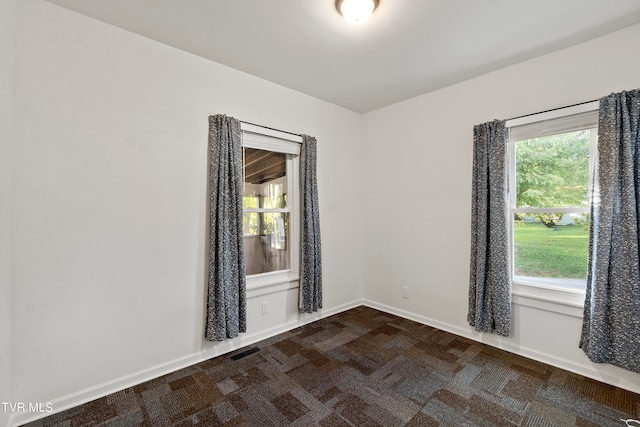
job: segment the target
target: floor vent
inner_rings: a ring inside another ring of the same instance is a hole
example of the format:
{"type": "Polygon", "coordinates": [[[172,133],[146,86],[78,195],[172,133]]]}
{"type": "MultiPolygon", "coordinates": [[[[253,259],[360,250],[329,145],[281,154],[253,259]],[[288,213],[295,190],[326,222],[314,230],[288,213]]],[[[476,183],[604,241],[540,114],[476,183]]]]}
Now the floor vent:
{"type": "Polygon", "coordinates": [[[261,350],[257,347],[253,347],[240,353],[238,353],[232,356],[230,356],[230,359],[235,361],[260,351],[261,350]]]}

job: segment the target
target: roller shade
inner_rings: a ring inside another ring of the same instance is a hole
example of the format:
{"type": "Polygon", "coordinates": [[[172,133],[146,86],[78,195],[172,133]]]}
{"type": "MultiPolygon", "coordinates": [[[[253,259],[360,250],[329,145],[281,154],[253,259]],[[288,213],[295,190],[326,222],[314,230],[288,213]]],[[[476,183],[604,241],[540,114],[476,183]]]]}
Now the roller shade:
{"type": "Polygon", "coordinates": [[[559,134],[567,133],[580,130],[594,128],[598,127],[598,111],[594,110],[577,114],[539,121],[525,124],[518,126],[509,127],[509,141],[517,141],[559,134]]]}

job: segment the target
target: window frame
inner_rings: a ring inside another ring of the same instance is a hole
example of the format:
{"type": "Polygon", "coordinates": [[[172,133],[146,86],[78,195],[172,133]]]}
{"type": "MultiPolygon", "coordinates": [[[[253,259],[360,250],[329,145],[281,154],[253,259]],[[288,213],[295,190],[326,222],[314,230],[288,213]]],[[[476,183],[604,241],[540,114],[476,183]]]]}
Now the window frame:
{"type": "MultiPolygon", "coordinates": [[[[508,226],[510,269],[510,277],[512,285],[513,302],[522,305],[570,315],[576,317],[581,317],[585,296],[585,289],[576,289],[564,288],[548,283],[544,283],[544,279],[534,281],[528,281],[519,275],[517,280],[515,274],[515,252],[513,215],[518,212],[525,213],[557,213],[590,212],[590,208],[528,208],[524,209],[516,207],[516,176],[515,139],[508,138],[507,144],[508,160],[508,226]]],[[[509,136],[511,129],[520,126],[542,122],[583,113],[596,112],[599,107],[599,101],[591,102],[553,110],[508,120],[504,123],[509,136]]],[[[590,133],[589,184],[590,193],[597,154],[597,131],[590,133]]],[[[585,127],[582,129],[593,129],[593,127],[585,127]]]]}
{"type": "Polygon", "coordinates": [[[300,212],[300,147],[302,139],[296,136],[254,125],[241,123],[242,148],[251,148],[287,154],[286,161],[287,209],[243,208],[243,213],[262,212],[285,212],[289,214],[289,269],[246,275],[246,286],[249,290],[286,283],[299,281],[300,271],[300,245],[301,235],[300,212]]]}

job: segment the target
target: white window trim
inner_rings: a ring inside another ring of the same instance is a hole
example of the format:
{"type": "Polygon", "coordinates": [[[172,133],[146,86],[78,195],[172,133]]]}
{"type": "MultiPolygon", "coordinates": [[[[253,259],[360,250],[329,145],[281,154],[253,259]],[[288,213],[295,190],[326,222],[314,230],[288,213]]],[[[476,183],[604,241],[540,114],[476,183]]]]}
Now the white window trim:
{"type": "MultiPolygon", "coordinates": [[[[514,279],[514,259],[513,228],[510,224],[509,228],[510,250],[510,276],[512,280],[512,302],[516,304],[564,314],[576,317],[582,317],[585,297],[585,290],[575,289],[564,289],[554,286],[528,282],[514,279]]],[[[576,114],[593,111],[599,109],[599,101],[592,102],[509,120],[505,124],[506,129],[510,128],[576,114]]],[[[515,170],[515,151],[511,142],[509,142],[509,171],[515,170]]],[[[590,209],[573,208],[565,209],[557,208],[555,209],[542,209],[542,211],[561,213],[565,211],[576,212],[583,211],[588,213],[590,209]]],[[[511,207],[515,205],[515,191],[510,191],[509,214],[518,210],[511,207]]],[[[509,189],[515,189],[515,174],[509,173],[509,189]]],[[[591,137],[591,152],[595,152],[596,137],[591,137]]],[[[593,159],[590,159],[590,167],[593,172],[593,159]]],[[[533,211],[538,209],[527,209],[527,211],[533,211]]]]}
{"type": "MultiPolygon", "coordinates": [[[[300,240],[301,236],[300,223],[300,202],[299,198],[300,192],[300,181],[299,177],[300,165],[299,155],[302,138],[277,131],[243,123],[241,125],[243,147],[253,148],[283,153],[287,154],[287,205],[293,207],[288,209],[269,209],[269,212],[289,212],[289,244],[290,268],[286,270],[275,271],[245,276],[247,291],[253,291],[260,288],[277,287],[283,284],[295,282],[297,287],[299,282],[300,240]]],[[[245,212],[264,211],[264,209],[249,209],[242,210],[245,212]]]]}

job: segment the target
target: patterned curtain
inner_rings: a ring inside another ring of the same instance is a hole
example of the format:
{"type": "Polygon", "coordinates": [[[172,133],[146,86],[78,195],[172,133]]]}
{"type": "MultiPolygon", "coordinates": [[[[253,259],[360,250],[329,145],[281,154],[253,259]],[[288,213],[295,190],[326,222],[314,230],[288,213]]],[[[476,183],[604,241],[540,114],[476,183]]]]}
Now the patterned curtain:
{"type": "Polygon", "coordinates": [[[246,332],[246,284],[243,242],[242,181],[242,153],[240,121],[223,115],[209,116],[209,194],[210,208],[208,292],[206,327],[205,335],[207,340],[222,340],[238,336],[240,332],[246,332]]]}
{"type": "Polygon", "coordinates": [[[322,276],[319,208],[316,171],[316,139],[307,135],[303,135],[300,157],[300,166],[302,206],[302,216],[301,252],[300,307],[302,312],[309,313],[315,312],[322,308],[322,276]]]}
{"type": "Polygon", "coordinates": [[[591,213],[589,269],[580,346],[591,360],[597,363],[608,363],[640,373],[640,258],[639,245],[640,233],[640,89],[632,91],[612,94],[600,100],[598,143],[598,160],[593,189],[599,188],[599,195],[594,191],[591,213]]]}
{"type": "Polygon", "coordinates": [[[472,190],[471,258],[468,321],[478,332],[493,332],[503,336],[508,336],[510,332],[511,314],[511,300],[507,219],[507,136],[504,121],[495,121],[474,126],[474,144],[472,190]]]}

